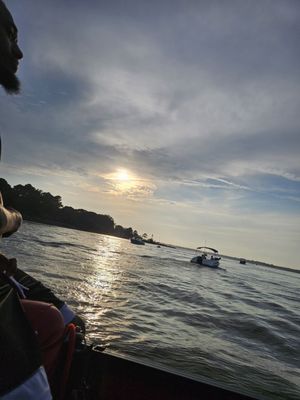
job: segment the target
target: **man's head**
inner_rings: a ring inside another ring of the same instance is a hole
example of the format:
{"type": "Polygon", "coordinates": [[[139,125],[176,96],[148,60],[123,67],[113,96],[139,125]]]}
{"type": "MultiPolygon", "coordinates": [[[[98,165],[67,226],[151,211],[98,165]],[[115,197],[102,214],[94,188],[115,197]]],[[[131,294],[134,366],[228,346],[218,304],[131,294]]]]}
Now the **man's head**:
{"type": "Polygon", "coordinates": [[[0,0],[0,83],[6,91],[8,93],[18,93],[20,89],[20,83],[16,75],[17,70],[19,61],[23,56],[23,55],[17,43],[17,34],[18,32],[12,17],[10,13],[5,5],[2,0],[0,0]]]}

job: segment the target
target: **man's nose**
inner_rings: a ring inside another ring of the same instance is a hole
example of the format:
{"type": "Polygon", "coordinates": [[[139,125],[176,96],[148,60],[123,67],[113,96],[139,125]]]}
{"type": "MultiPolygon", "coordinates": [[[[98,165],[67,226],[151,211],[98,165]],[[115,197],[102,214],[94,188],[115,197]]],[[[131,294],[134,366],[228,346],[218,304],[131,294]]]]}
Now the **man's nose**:
{"type": "Polygon", "coordinates": [[[18,60],[23,58],[23,54],[17,43],[15,43],[13,48],[13,52],[15,56],[18,60]]]}

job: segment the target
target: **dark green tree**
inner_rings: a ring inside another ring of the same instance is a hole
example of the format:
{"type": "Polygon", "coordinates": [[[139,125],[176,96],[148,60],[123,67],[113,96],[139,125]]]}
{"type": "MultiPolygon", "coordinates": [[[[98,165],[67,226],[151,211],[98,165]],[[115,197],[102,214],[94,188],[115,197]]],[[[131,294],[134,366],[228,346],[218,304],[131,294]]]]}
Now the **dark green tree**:
{"type": "Polygon", "coordinates": [[[62,226],[104,234],[114,235],[125,238],[130,238],[133,234],[132,228],[124,228],[120,225],[116,225],[112,217],[108,215],[99,214],[81,209],[77,209],[67,206],[63,206],[61,196],[54,196],[50,193],[34,188],[31,184],[21,185],[17,185],[12,188],[4,179],[0,178],[0,190],[3,196],[5,206],[10,206],[18,210],[22,213],[24,219],[62,226]]]}

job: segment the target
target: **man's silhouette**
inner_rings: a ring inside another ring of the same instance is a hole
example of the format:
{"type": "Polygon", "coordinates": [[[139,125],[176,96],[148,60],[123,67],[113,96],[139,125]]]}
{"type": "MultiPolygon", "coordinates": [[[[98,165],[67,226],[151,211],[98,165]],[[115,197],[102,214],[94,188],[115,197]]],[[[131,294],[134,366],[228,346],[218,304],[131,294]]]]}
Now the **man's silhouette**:
{"type": "MultiPolygon", "coordinates": [[[[72,312],[65,303],[56,297],[51,290],[18,268],[16,259],[9,259],[0,253],[0,396],[1,400],[29,400],[33,399],[46,400],[52,399],[48,382],[54,384],[55,372],[62,343],[66,323],[73,322],[84,327],[83,321],[72,312]],[[26,289],[26,296],[22,289],[26,289]]],[[[10,13],[2,0],[0,0],[0,84],[8,94],[17,94],[20,90],[20,83],[16,75],[18,68],[19,61],[23,56],[17,42],[17,28],[10,13]]],[[[0,237],[8,236],[17,231],[22,221],[21,214],[9,207],[5,207],[0,192],[0,237]]],[[[1,137],[0,139],[0,155],[1,153],[1,137]]]]}
{"type": "Polygon", "coordinates": [[[16,75],[18,67],[19,61],[24,56],[18,45],[18,31],[16,26],[10,13],[5,5],[2,0],[0,0],[0,83],[6,91],[8,93],[19,93],[20,88],[20,84],[19,80],[16,75]]]}

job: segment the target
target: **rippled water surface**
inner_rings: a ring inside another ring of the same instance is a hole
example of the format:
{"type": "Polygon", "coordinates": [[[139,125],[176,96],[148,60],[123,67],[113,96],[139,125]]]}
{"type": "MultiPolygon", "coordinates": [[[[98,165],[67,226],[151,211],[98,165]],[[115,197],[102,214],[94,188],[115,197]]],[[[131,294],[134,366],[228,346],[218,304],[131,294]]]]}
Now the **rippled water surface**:
{"type": "Polygon", "coordinates": [[[130,355],[172,367],[187,374],[211,378],[237,390],[247,390],[253,395],[262,395],[270,399],[300,399],[300,311],[299,300],[300,274],[249,264],[242,266],[237,261],[223,258],[220,265],[222,269],[214,270],[189,263],[194,252],[186,249],[160,248],[153,245],[137,246],[118,238],[38,224],[24,223],[22,229],[14,236],[3,241],[1,247],[8,255],[17,256],[20,267],[50,287],[86,320],[89,340],[104,345],[109,349],[121,354],[130,355]]]}

